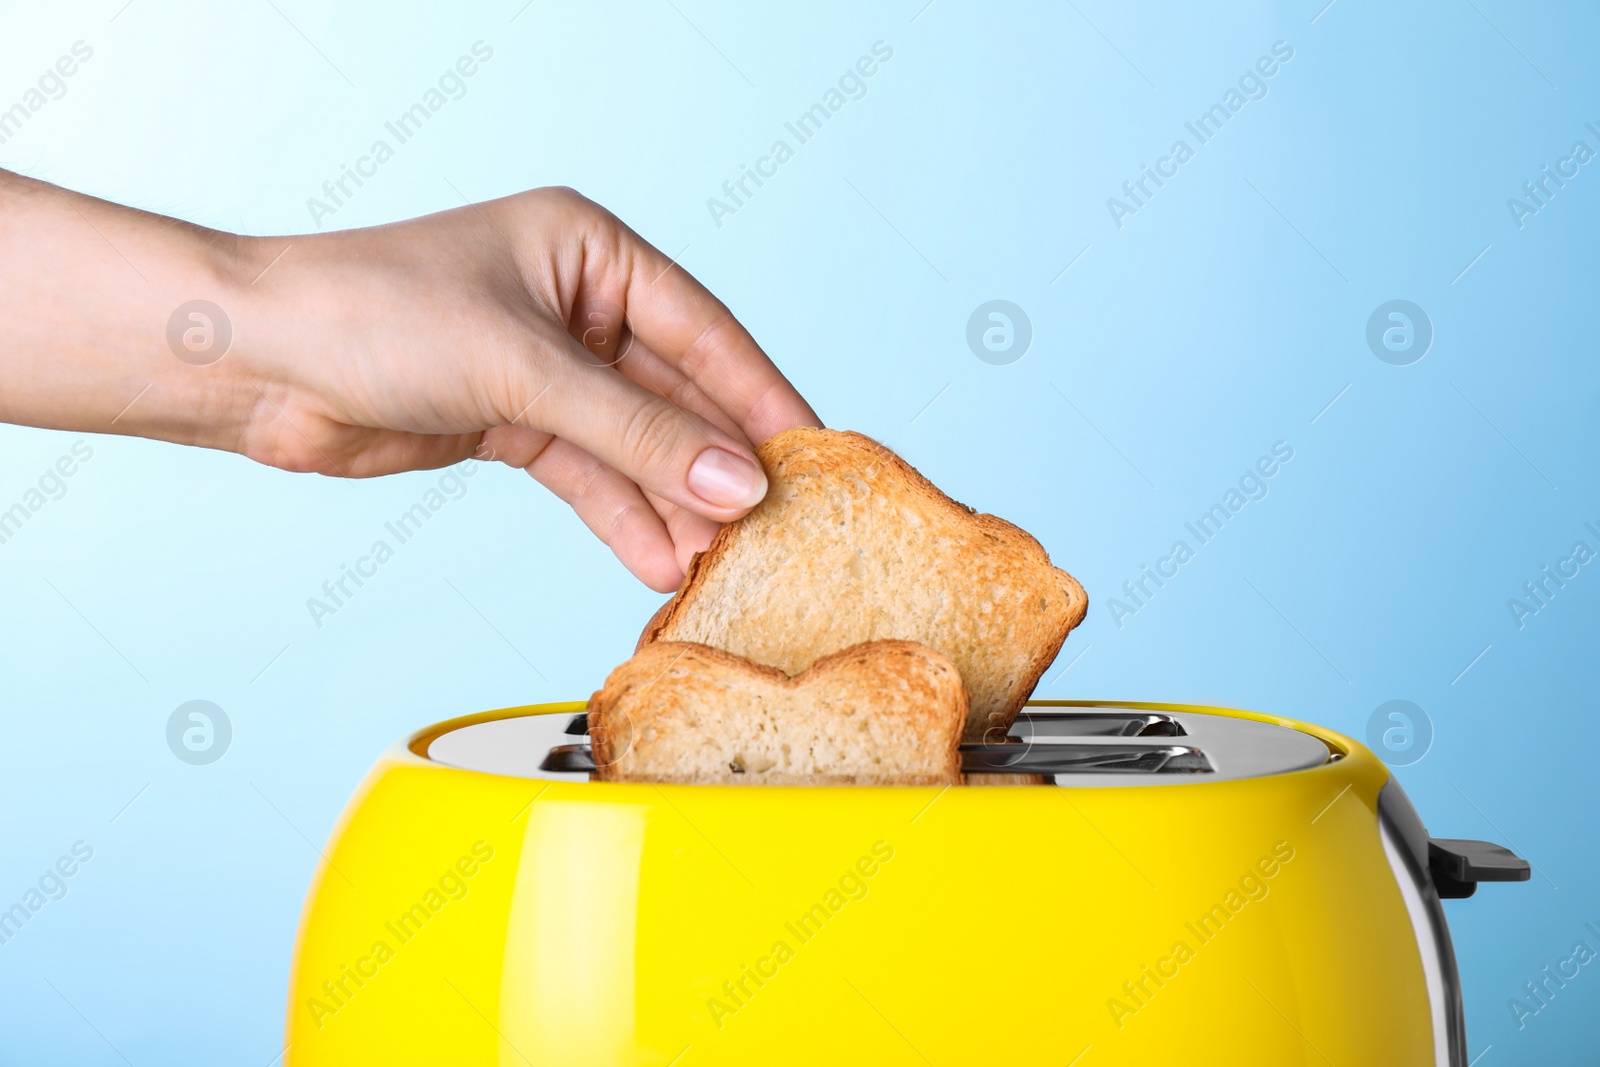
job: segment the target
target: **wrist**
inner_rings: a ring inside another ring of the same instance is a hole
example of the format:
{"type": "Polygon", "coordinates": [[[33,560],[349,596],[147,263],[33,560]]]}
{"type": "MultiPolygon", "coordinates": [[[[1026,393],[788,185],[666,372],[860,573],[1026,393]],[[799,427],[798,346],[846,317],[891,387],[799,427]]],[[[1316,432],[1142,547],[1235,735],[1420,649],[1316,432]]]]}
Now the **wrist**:
{"type": "Polygon", "coordinates": [[[146,216],[153,226],[166,231],[158,242],[145,306],[139,314],[142,337],[129,367],[122,375],[124,387],[147,390],[117,421],[118,432],[232,451],[241,451],[250,420],[261,397],[261,378],[249,356],[251,336],[260,328],[259,299],[251,284],[260,269],[255,262],[262,250],[257,240],[146,216]]]}
{"type": "Polygon", "coordinates": [[[0,365],[6,387],[0,390],[0,420],[49,428],[134,435],[221,448],[232,448],[250,390],[226,354],[237,341],[237,330],[215,361],[193,347],[204,339],[184,330],[206,324],[188,321],[178,310],[192,300],[205,299],[220,307],[239,306],[247,284],[247,241],[0,172],[0,289],[8,298],[0,313],[0,365]]]}
{"type": "Polygon", "coordinates": [[[255,284],[274,256],[263,239],[181,226],[177,239],[177,277],[164,288],[163,301],[154,308],[160,331],[152,397],[159,388],[161,396],[133,432],[169,440],[244,453],[252,421],[265,396],[269,377],[260,358],[263,337],[275,333],[273,304],[255,284]]]}

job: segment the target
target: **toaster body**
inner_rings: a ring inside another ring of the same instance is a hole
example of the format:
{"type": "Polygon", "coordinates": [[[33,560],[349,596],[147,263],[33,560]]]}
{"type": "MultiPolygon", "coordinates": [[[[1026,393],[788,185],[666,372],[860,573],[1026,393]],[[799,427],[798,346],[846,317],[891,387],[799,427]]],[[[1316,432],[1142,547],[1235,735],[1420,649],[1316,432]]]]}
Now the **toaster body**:
{"type": "Polygon", "coordinates": [[[1380,1063],[1399,1067],[1467,1064],[1460,992],[1439,894],[1464,895],[1478,879],[1518,877],[1514,860],[1431,839],[1386,767],[1365,747],[1330,731],[1273,717],[1182,705],[1083,703],[1030,704],[1038,736],[1013,740],[1028,750],[1059,743],[1054,724],[1143,717],[1168,723],[1142,744],[1165,744],[1225,728],[1212,742],[1184,747],[1211,760],[1208,770],[1160,774],[1099,768],[1041,785],[922,788],[688,786],[612,783],[537,769],[579,703],[510,709],[436,725],[395,746],[369,773],[335,830],[309,891],[291,969],[286,1062],[302,1067],[359,1063],[497,1065],[923,1064],[1380,1063]],[[1293,770],[1261,771],[1291,749],[1293,770]]]}

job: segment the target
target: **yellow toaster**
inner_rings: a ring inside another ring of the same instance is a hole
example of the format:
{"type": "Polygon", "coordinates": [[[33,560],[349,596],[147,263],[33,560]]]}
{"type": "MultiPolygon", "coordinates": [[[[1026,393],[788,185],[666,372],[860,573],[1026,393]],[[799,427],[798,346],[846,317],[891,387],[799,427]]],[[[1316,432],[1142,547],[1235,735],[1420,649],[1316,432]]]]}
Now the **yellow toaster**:
{"type": "Polygon", "coordinates": [[[699,1067],[760,1064],[989,1065],[1310,1064],[1465,1067],[1468,1061],[1459,982],[1440,898],[1468,896],[1480,881],[1527,880],[1528,864],[1491,843],[1432,839],[1388,769],[1365,747],[1332,731],[1268,715],[1183,704],[1033,701],[1003,744],[963,746],[966,769],[1015,786],[747,788],[591,782],[579,703],[504,709],[432,725],[393,747],[368,774],[334,831],[308,893],[291,970],[285,1061],[295,1067],[414,1064],[699,1067]]]}

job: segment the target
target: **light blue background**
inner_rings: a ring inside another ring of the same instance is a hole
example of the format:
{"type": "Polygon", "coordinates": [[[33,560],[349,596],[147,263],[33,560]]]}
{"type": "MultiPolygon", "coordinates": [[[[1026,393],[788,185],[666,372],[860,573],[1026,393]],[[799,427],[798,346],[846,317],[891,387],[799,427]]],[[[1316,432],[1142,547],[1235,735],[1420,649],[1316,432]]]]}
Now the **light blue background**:
{"type": "MultiPolygon", "coordinates": [[[[1600,921],[1593,714],[1600,566],[1590,565],[1519,631],[1505,602],[1599,523],[1595,280],[1600,164],[1591,164],[1519,231],[1505,202],[1600,121],[1593,10],[1526,10],[1503,0],[1238,4],[1226,12],[1109,3],[824,5],[611,4],[348,5],[108,1],[79,5],[6,4],[0,19],[0,108],[81,38],[95,56],[0,154],[1,166],[126,203],[252,234],[294,234],[311,226],[306,202],[480,38],[495,57],[331,222],[343,228],[401,218],[545,184],[570,184],[610,207],[724,298],[830,423],[882,437],[955,497],[1020,523],[1083,581],[1096,602],[1039,693],[1206,702],[1282,712],[1364,737],[1370,713],[1388,699],[1414,700],[1432,718],[1433,748],[1398,774],[1435,833],[1508,842],[1538,866],[1533,880],[1447,906],[1464,977],[1471,1046],[1481,1065],[1566,1063],[1600,1043],[1600,972],[1589,966],[1519,1031],[1506,1003],[1600,921]],[[1295,50],[1269,86],[1119,231],[1105,203],[1280,39],[1295,50]],[[879,39],[894,57],[739,213],[715,226],[705,203],[879,39]],[[1109,600],[1280,439],[1295,457],[1146,607],[1117,627],[1109,600]],[[1431,352],[1411,367],[1381,363],[1363,340],[1368,314],[1393,297],[1420,303],[1436,329],[1431,352]],[[970,311],[993,297],[1016,301],[1032,318],[1033,347],[1009,367],[980,362],[963,339],[970,311]]],[[[584,696],[621,660],[656,603],[559,503],[519,472],[487,467],[337,615],[315,629],[304,602],[439,478],[425,473],[356,484],[276,472],[230,456],[128,439],[0,428],[0,507],[11,505],[80,437],[95,451],[68,487],[0,551],[0,664],[6,743],[0,755],[0,897],[7,904],[80,838],[95,856],[0,954],[0,1063],[136,1064],[267,1064],[279,1051],[291,936],[317,854],[350,791],[382,746],[420,724],[482,708],[584,696]],[[167,715],[194,697],[224,706],[236,735],[220,763],[188,767],[165,747],[167,715]]]]}

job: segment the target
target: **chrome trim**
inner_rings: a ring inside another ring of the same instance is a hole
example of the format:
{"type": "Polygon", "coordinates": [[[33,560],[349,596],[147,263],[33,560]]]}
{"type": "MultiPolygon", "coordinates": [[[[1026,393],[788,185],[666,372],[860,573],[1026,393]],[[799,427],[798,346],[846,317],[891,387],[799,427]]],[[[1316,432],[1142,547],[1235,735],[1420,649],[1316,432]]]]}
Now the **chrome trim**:
{"type": "Polygon", "coordinates": [[[1379,792],[1378,803],[1380,838],[1412,923],[1429,997],[1437,1067],[1468,1067],[1463,1000],[1457,964],[1442,904],[1428,870],[1428,834],[1397,780],[1391,777],[1379,792]]]}

